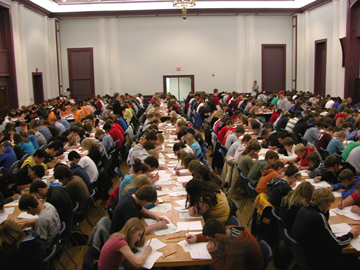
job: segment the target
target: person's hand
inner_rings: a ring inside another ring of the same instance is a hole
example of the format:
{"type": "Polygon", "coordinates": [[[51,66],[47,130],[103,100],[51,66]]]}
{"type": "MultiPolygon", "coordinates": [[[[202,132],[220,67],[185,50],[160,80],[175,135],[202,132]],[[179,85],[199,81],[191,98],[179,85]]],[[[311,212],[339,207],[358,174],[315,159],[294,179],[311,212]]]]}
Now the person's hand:
{"type": "Polygon", "coordinates": [[[145,248],[145,253],[150,254],[152,251],[152,247],[149,245],[148,244],[145,248]]]}
{"type": "Polygon", "coordinates": [[[44,172],[45,175],[49,175],[49,171],[45,170],[45,174],[44,172]]]}
{"type": "Polygon", "coordinates": [[[326,187],[331,191],[335,190],[334,189],[334,187],[326,187]]]}
{"type": "Polygon", "coordinates": [[[156,190],[157,189],[158,190],[162,190],[162,186],[157,186],[156,190]]]}
{"type": "Polygon", "coordinates": [[[358,213],[360,209],[360,207],[356,205],[352,206],[353,207],[349,210],[354,213],[358,213]]]}
{"type": "Polygon", "coordinates": [[[57,157],[59,159],[63,159],[65,157],[64,154],[57,157]]]}
{"type": "Polygon", "coordinates": [[[197,236],[192,234],[188,234],[187,233],[186,238],[187,243],[195,243],[197,239],[197,236]]]}
{"type": "Polygon", "coordinates": [[[167,168],[163,167],[165,166],[159,165],[158,169],[161,170],[165,170],[167,168]]]}
{"type": "Polygon", "coordinates": [[[165,224],[168,224],[169,222],[169,220],[163,217],[158,217],[156,220],[156,221],[161,222],[165,222],[165,224]]]}
{"type": "Polygon", "coordinates": [[[152,176],[152,181],[156,181],[155,182],[159,180],[159,174],[156,174],[153,178],[152,176]]]}
{"type": "Polygon", "coordinates": [[[321,181],[322,176],[318,176],[314,177],[314,182],[316,183],[321,181]]]}
{"type": "Polygon", "coordinates": [[[156,223],[157,225],[157,229],[165,229],[169,227],[167,226],[165,221],[160,221],[156,223]]]}
{"type": "Polygon", "coordinates": [[[357,238],[360,234],[360,230],[356,229],[351,229],[351,231],[350,231],[353,235],[353,239],[357,238]]]}
{"type": "Polygon", "coordinates": [[[209,253],[214,252],[218,250],[218,248],[215,242],[210,240],[207,245],[208,246],[206,246],[209,253]]]}
{"type": "Polygon", "coordinates": [[[154,202],[155,206],[156,206],[160,204],[160,203],[157,199],[155,203],[154,202]]]}
{"type": "Polygon", "coordinates": [[[302,170],[302,166],[300,165],[298,168],[299,172],[300,171],[302,170]]]}
{"type": "Polygon", "coordinates": [[[338,209],[343,209],[344,207],[342,201],[338,203],[337,206],[338,209]]]}
{"type": "Polygon", "coordinates": [[[182,184],[183,188],[185,188],[187,183],[188,182],[183,182],[182,184]]]}
{"type": "Polygon", "coordinates": [[[19,194],[14,194],[12,197],[13,200],[18,200],[19,198],[19,194]]]}

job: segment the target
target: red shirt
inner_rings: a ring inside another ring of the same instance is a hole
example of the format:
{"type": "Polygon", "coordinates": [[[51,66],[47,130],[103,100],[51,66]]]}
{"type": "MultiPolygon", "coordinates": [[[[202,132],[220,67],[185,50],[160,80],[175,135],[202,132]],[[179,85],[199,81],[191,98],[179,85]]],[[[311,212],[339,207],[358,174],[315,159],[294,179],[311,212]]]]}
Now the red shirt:
{"type": "Polygon", "coordinates": [[[231,128],[233,129],[228,129],[227,133],[225,135],[223,140],[222,141],[222,145],[225,146],[226,140],[228,136],[234,132],[235,132],[235,128],[231,128]]]}
{"type": "Polygon", "coordinates": [[[354,192],[351,194],[351,196],[353,199],[356,205],[360,205],[360,197],[356,194],[358,193],[354,192]]]}
{"type": "Polygon", "coordinates": [[[338,115],[337,113],[333,119],[336,121],[336,119],[340,117],[344,119],[346,122],[347,118],[346,120],[346,115],[343,113],[338,113],[338,115]]]}
{"type": "Polygon", "coordinates": [[[110,128],[109,134],[113,139],[114,143],[115,142],[117,141],[117,145],[116,148],[119,149],[121,148],[122,143],[124,139],[124,138],[120,131],[112,125],[111,130],[110,128]]]}
{"type": "Polygon", "coordinates": [[[270,123],[273,124],[274,124],[274,123],[277,119],[279,116],[280,115],[276,112],[278,111],[274,111],[270,119],[270,123]]]}
{"type": "Polygon", "coordinates": [[[225,136],[229,129],[227,126],[224,126],[219,132],[217,138],[218,141],[222,142],[224,140],[225,136]]]}
{"type": "Polygon", "coordinates": [[[124,131],[120,125],[118,123],[114,122],[115,123],[111,126],[115,128],[116,128],[120,131],[122,135],[124,135],[124,131]]]}
{"type": "Polygon", "coordinates": [[[221,105],[220,104],[218,96],[213,95],[213,103],[216,108],[217,105],[221,105]]]}
{"type": "Polygon", "coordinates": [[[320,148],[326,149],[329,142],[330,142],[332,138],[331,138],[330,134],[324,132],[320,134],[318,139],[317,140],[315,144],[315,146],[319,152],[320,153],[323,151],[320,148]]]}
{"type": "Polygon", "coordinates": [[[101,270],[105,269],[110,270],[114,270],[118,269],[119,265],[122,264],[125,258],[123,254],[119,252],[119,249],[123,247],[124,246],[128,246],[128,244],[125,240],[123,236],[119,235],[120,236],[113,237],[108,239],[105,243],[101,250],[101,251],[98,263],[98,269],[101,270]]]}
{"type": "Polygon", "coordinates": [[[309,166],[308,162],[307,162],[306,158],[309,153],[315,151],[312,148],[306,147],[306,153],[302,156],[304,157],[300,158],[298,156],[297,161],[300,160],[300,165],[301,167],[305,167],[309,166]]]}

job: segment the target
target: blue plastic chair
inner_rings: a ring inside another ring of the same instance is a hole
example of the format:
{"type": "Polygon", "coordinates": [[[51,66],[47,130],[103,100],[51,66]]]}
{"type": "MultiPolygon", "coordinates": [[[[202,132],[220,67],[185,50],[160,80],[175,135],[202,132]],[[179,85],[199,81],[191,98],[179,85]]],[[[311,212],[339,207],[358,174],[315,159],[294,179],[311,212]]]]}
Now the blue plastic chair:
{"type": "Polygon", "coordinates": [[[288,240],[291,243],[292,251],[294,258],[294,259],[298,265],[299,265],[302,270],[310,270],[311,268],[309,267],[307,259],[303,250],[303,249],[298,242],[289,236],[287,229],[284,229],[284,235],[288,240]]]}
{"type": "Polygon", "coordinates": [[[241,227],[241,223],[237,218],[236,216],[232,215],[228,220],[225,225],[227,226],[231,225],[241,227]]]}
{"type": "Polygon", "coordinates": [[[273,257],[272,249],[271,248],[266,242],[267,241],[261,240],[259,243],[259,245],[261,249],[263,256],[264,263],[263,266],[263,270],[266,270],[267,267],[269,262],[273,257]]]}

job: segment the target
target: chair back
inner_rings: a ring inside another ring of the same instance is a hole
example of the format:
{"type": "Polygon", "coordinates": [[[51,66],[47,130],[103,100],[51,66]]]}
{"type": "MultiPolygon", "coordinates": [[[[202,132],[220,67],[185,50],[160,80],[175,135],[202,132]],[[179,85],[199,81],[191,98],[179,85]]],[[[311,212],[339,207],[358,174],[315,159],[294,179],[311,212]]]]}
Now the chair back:
{"type": "Polygon", "coordinates": [[[259,245],[261,249],[263,256],[264,263],[263,266],[263,270],[266,270],[268,264],[271,259],[272,259],[273,255],[271,247],[263,240],[262,239],[259,243],[259,245]]]}
{"type": "Polygon", "coordinates": [[[90,209],[90,203],[95,194],[95,190],[93,189],[89,197],[86,201],[83,207],[82,212],[78,215],[74,215],[74,221],[78,223],[82,222],[87,216],[90,209]]]}
{"type": "Polygon", "coordinates": [[[50,265],[51,261],[54,257],[57,251],[57,245],[55,244],[53,244],[51,250],[50,254],[44,259],[39,268],[41,270],[47,270],[51,269],[50,265]]]}
{"type": "Polygon", "coordinates": [[[15,162],[14,162],[10,168],[8,172],[9,173],[16,173],[19,169],[20,160],[19,160],[15,162]]]}
{"type": "Polygon", "coordinates": [[[258,194],[254,187],[253,186],[249,180],[248,185],[248,191],[251,193],[249,194],[252,199],[254,200],[258,194]]]}
{"type": "Polygon", "coordinates": [[[295,240],[289,236],[287,229],[284,229],[284,235],[288,240],[291,244],[292,250],[293,255],[296,262],[300,267],[303,270],[310,270],[311,268],[309,267],[307,259],[303,250],[299,243],[295,240]]]}
{"type": "Polygon", "coordinates": [[[25,154],[21,159],[19,163],[19,167],[21,167],[23,163],[29,156],[28,154],[25,154]]]}
{"type": "Polygon", "coordinates": [[[239,208],[237,203],[236,201],[232,199],[228,199],[229,207],[230,207],[230,211],[229,218],[232,216],[236,216],[236,212],[238,209],[239,208]]]}
{"type": "Polygon", "coordinates": [[[201,147],[201,149],[202,153],[206,154],[208,150],[206,147],[201,147]]]}
{"type": "Polygon", "coordinates": [[[240,227],[241,225],[240,221],[238,220],[236,216],[232,215],[228,220],[225,225],[227,226],[231,225],[235,226],[240,227]]]}
{"type": "Polygon", "coordinates": [[[221,155],[222,160],[222,164],[225,164],[225,153],[221,147],[219,150],[219,152],[221,155]]]}
{"type": "Polygon", "coordinates": [[[334,155],[338,158],[339,162],[345,162],[345,161],[340,154],[336,153],[334,155]]]}
{"type": "Polygon", "coordinates": [[[207,150],[208,144],[207,142],[203,142],[201,146],[201,148],[206,148],[207,150]]]}
{"type": "Polygon", "coordinates": [[[127,149],[129,151],[131,147],[132,146],[128,143],[125,143],[124,145],[127,149]]]}
{"type": "Polygon", "coordinates": [[[227,196],[231,191],[231,187],[230,187],[225,194],[227,196]]]}
{"type": "Polygon", "coordinates": [[[273,207],[272,212],[272,214],[275,219],[276,219],[278,226],[279,234],[283,241],[290,247],[291,247],[291,244],[287,237],[285,237],[284,232],[285,228],[286,230],[286,225],[284,221],[276,214],[276,211],[273,207]]]}
{"type": "Polygon", "coordinates": [[[74,224],[74,216],[79,206],[79,203],[77,202],[75,202],[74,206],[68,217],[66,221],[66,229],[61,233],[61,237],[63,238],[67,236],[70,232],[74,224]]]}
{"type": "Polygon", "coordinates": [[[330,154],[327,150],[321,147],[320,148],[321,152],[322,150],[322,155],[324,161],[330,154]]]}
{"type": "Polygon", "coordinates": [[[210,165],[209,164],[208,160],[204,159],[203,158],[202,163],[206,166],[210,165]]]}

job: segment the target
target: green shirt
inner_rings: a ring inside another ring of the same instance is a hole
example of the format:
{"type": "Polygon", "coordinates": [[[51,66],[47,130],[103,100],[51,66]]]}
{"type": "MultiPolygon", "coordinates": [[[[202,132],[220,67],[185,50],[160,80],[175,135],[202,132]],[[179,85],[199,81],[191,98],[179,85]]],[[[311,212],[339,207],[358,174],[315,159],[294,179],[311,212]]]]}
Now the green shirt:
{"type": "Polygon", "coordinates": [[[272,104],[276,105],[279,100],[279,98],[278,97],[274,97],[271,102],[272,104]]]}
{"type": "Polygon", "coordinates": [[[345,162],[348,157],[351,151],[355,148],[359,146],[360,146],[359,142],[353,141],[351,142],[346,146],[341,155],[344,160],[345,160],[345,162]]]}

